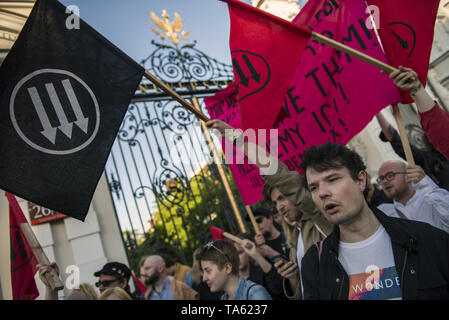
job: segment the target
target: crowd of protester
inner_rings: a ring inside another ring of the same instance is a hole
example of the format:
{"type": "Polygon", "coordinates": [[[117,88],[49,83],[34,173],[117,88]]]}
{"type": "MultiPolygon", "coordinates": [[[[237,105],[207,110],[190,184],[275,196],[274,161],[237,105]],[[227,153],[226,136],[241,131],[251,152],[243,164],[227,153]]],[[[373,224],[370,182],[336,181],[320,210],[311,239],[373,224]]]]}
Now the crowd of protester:
{"type": "MultiPolygon", "coordinates": [[[[277,173],[265,176],[264,197],[273,203],[273,208],[252,208],[259,233],[239,235],[241,244],[227,239],[211,241],[194,251],[192,267],[185,266],[163,254],[143,257],[136,271],[136,279],[140,284],[135,292],[130,292],[131,270],[124,264],[117,262],[108,263],[94,275],[99,278],[96,284],[101,294],[98,298],[93,287],[85,283],[68,295],[66,299],[145,300],[245,300],[356,299],[449,299],[449,289],[449,141],[445,129],[449,127],[449,115],[434,102],[420,83],[415,71],[401,67],[390,76],[399,88],[410,91],[416,102],[423,129],[433,147],[425,152],[411,145],[416,164],[408,164],[403,161],[388,161],[379,166],[376,181],[372,181],[360,156],[355,152],[340,144],[329,143],[311,147],[304,152],[301,165],[304,175],[288,169],[283,163],[271,156],[271,161],[278,161],[277,173]]],[[[399,157],[404,157],[399,135],[380,113],[377,117],[381,128],[380,139],[390,143],[399,157]]],[[[58,269],[56,264],[39,266],[39,276],[47,287],[46,299],[57,299],[57,293],[50,290],[43,275],[52,268],[58,269]]],[[[207,122],[209,128],[221,132],[234,129],[218,119],[207,122]]],[[[243,146],[249,151],[251,143],[246,141],[243,146]]]]}

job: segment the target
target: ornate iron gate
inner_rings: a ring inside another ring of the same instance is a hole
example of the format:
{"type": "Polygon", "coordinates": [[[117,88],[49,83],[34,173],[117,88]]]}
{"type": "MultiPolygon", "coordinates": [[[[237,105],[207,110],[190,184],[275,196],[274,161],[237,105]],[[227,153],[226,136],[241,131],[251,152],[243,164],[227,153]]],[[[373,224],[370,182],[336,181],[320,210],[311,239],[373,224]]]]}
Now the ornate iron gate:
{"type": "MultiPolygon", "coordinates": [[[[135,268],[142,254],[166,253],[184,264],[191,264],[193,251],[211,238],[208,226],[212,224],[229,232],[240,230],[217,168],[217,164],[213,163],[210,149],[200,123],[194,115],[144,79],[141,84],[129,108],[112,149],[105,170],[119,223],[131,266],[135,268]]],[[[186,45],[180,48],[153,42],[156,48],[151,55],[141,62],[145,68],[169,85],[185,98],[191,101],[193,96],[197,98],[203,112],[207,115],[203,102],[203,98],[216,92],[233,80],[232,67],[224,64],[206,55],[195,48],[195,43],[186,45]]],[[[240,213],[245,213],[245,208],[228,167],[223,165],[228,180],[236,197],[240,213]]]]}

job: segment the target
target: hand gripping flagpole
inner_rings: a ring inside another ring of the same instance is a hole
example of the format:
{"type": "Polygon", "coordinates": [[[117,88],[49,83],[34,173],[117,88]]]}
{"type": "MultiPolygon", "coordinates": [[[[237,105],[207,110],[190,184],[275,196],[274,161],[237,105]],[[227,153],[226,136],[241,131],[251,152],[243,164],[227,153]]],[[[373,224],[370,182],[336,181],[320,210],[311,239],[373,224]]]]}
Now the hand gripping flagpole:
{"type": "MultiPolygon", "coordinates": [[[[35,235],[26,219],[23,215],[23,213],[14,195],[6,192],[6,197],[8,198],[11,210],[13,210],[14,214],[19,217],[18,222],[23,234],[37,261],[41,265],[50,263],[47,257],[35,235]]],[[[52,291],[62,290],[64,287],[63,283],[54,269],[51,269],[50,271],[44,274],[48,284],[49,284],[52,291]]]]}
{"type": "MultiPolygon", "coordinates": [[[[347,46],[339,42],[303,27],[295,24],[259,9],[240,1],[230,0],[221,0],[229,4],[237,5],[249,9],[258,14],[284,25],[297,30],[299,32],[310,34],[311,37],[320,42],[368,63],[380,69],[384,72],[389,74],[394,71],[398,70],[398,69],[381,61],[367,55],[361,52],[347,46]]],[[[402,132],[406,132],[403,126],[402,119],[396,118],[399,127],[402,126],[399,130],[402,138],[402,132]]],[[[411,153],[407,155],[407,162],[414,163],[411,153]]],[[[403,144],[407,142],[401,138],[404,150],[409,149],[411,147],[403,144]]],[[[394,113],[400,117],[399,111],[394,113]]],[[[409,80],[414,82],[414,79],[409,80]]]]}
{"type": "MultiPolygon", "coordinates": [[[[20,224],[20,227],[23,233],[39,264],[43,265],[44,264],[50,264],[50,262],[37,239],[29,224],[25,222],[20,224]]],[[[64,285],[55,270],[52,267],[51,271],[45,273],[44,276],[49,284],[52,291],[58,291],[63,289],[64,285]]]]}

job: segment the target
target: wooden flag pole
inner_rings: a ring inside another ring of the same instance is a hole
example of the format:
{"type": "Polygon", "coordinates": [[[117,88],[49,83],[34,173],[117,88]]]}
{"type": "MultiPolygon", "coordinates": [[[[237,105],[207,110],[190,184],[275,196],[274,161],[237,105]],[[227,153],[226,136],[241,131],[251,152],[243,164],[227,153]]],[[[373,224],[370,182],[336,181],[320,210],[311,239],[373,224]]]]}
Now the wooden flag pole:
{"type": "Polygon", "coordinates": [[[402,144],[403,149],[406,157],[406,161],[407,161],[409,165],[415,165],[414,159],[413,156],[410,145],[402,118],[400,112],[399,108],[397,104],[395,104],[391,107],[393,107],[393,111],[398,127],[402,144]]]}
{"type": "Polygon", "coordinates": [[[242,244],[242,239],[238,238],[238,237],[231,234],[227,232],[223,231],[223,236],[239,244],[242,244]]]}
{"type": "MultiPolygon", "coordinates": [[[[19,225],[38,262],[40,265],[46,264],[50,264],[49,260],[45,254],[29,224],[25,222],[19,225]]],[[[49,284],[52,291],[58,291],[63,289],[64,287],[63,283],[54,269],[51,270],[51,271],[44,274],[44,276],[49,284]]]]}
{"type": "Polygon", "coordinates": [[[258,227],[257,222],[255,220],[252,210],[250,206],[246,205],[245,207],[252,223],[256,234],[259,234],[260,232],[259,228],[258,227]]]}
{"type": "MultiPolygon", "coordinates": [[[[241,232],[244,233],[246,232],[246,229],[242,219],[235,199],[228,181],[225,173],[222,166],[221,161],[216,150],[210,134],[204,122],[201,123],[203,130],[204,134],[211,150],[213,155],[214,159],[216,165],[224,187],[229,200],[233,211],[239,225],[241,232]]],[[[200,107],[196,97],[191,97],[196,110],[200,110],[200,107]]]]}
{"type": "Polygon", "coordinates": [[[348,54],[359,59],[368,63],[376,67],[389,74],[390,73],[397,70],[397,69],[381,61],[367,55],[361,52],[347,46],[339,42],[322,35],[318,33],[312,31],[311,34],[312,38],[313,38],[324,44],[328,45],[338,50],[348,54]]]}
{"type": "MultiPolygon", "coordinates": [[[[243,240],[227,232],[223,231],[223,236],[241,245],[243,245],[243,240]]],[[[246,246],[247,249],[251,249],[252,247],[252,246],[249,242],[246,246]]]]}
{"type": "Polygon", "coordinates": [[[153,75],[149,72],[145,70],[144,75],[144,76],[153,83],[159,88],[164,91],[189,110],[194,114],[200,119],[206,122],[210,120],[207,116],[200,111],[195,108],[183,98],[175,91],[167,85],[153,75]]]}

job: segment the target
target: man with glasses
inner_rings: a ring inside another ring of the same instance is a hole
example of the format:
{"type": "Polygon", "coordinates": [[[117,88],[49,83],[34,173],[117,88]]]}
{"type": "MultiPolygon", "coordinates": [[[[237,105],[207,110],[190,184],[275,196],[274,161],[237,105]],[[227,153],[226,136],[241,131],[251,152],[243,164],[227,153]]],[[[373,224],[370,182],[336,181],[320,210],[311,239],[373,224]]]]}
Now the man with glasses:
{"type": "MultiPolygon", "coordinates": [[[[334,230],[326,239],[309,248],[302,261],[304,292],[305,299],[343,300],[376,300],[397,299],[410,300],[449,299],[449,234],[426,223],[389,217],[380,210],[367,204],[364,193],[366,186],[366,166],[358,154],[341,144],[326,143],[320,146],[312,146],[304,152],[301,166],[306,175],[306,182],[315,203],[328,220],[334,225],[334,230]]],[[[395,167],[385,172],[383,170],[381,176],[386,176],[388,172],[405,172],[404,168],[395,167]]],[[[405,174],[394,174],[397,179],[405,174]]]]}
{"type": "Polygon", "coordinates": [[[389,199],[393,199],[393,204],[382,204],[377,207],[389,216],[425,222],[444,231],[449,232],[449,192],[437,186],[430,177],[426,176],[422,168],[417,165],[407,165],[400,161],[387,161],[379,168],[377,181],[389,199]]]}
{"type": "Polygon", "coordinates": [[[130,293],[129,280],[131,275],[131,271],[126,265],[119,262],[111,262],[104,265],[102,269],[94,273],[94,276],[99,277],[99,281],[95,283],[96,287],[99,288],[100,293],[103,293],[106,289],[115,287],[119,287],[123,289],[134,298],[136,298],[130,293]]]}

